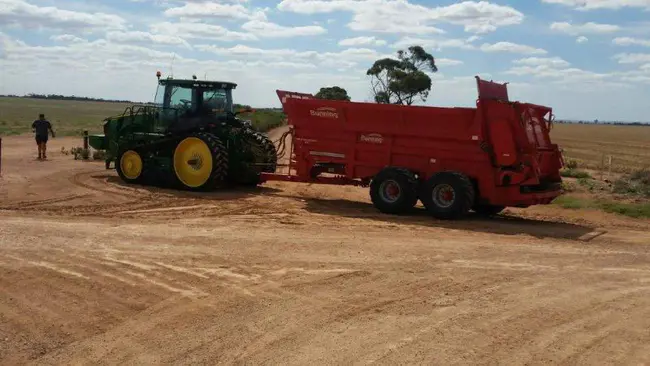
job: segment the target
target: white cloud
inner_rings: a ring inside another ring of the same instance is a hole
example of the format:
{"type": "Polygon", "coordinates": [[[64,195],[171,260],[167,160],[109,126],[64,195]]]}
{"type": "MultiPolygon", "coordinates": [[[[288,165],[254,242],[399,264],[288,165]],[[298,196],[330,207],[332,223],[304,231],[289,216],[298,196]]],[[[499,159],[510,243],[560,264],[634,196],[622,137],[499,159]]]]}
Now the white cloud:
{"type": "Polygon", "coordinates": [[[616,32],[621,29],[619,25],[603,24],[590,22],[582,24],[573,24],[566,22],[555,22],[550,25],[550,29],[553,30],[576,36],[586,34],[603,34],[616,32]]]}
{"type": "Polygon", "coordinates": [[[381,46],[386,45],[387,41],[373,37],[365,36],[358,37],[350,38],[343,39],[337,43],[341,46],[357,46],[372,45],[381,46]]]}
{"type": "Polygon", "coordinates": [[[68,34],[65,34],[61,35],[56,35],[50,36],[50,40],[52,40],[56,42],[77,43],[82,43],[87,42],[87,40],[73,35],[68,34]]]}
{"type": "MultiPolygon", "coordinates": [[[[367,48],[348,48],[339,52],[298,51],[297,50],[284,48],[280,49],[265,49],[241,45],[227,48],[211,45],[197,45],[196,48],[202,51],[214,53],[226,57],[231,57],[243,60],[248,60],[252,58],[270,61],[283,61],[290,58],[292,62],[303,63],[308,63],[330,69],[333,68],[347,70],[356,67],[369,68],[375,60],[386,57],[393,57],[395,56],[380,53],[375,50],[367,48]]],[[[448,60],[451,64],[457,60],[448,60]]]]}
{"type": "Polygon", "coordinates": [[[148,45],[157,45],[180,46],[191,48],[190,44],[185,40],[177,36],[162,34],[154,34],[147,32],[134,31],[128,32],[120,32],[116,31],[106,33],[106,40],[117,43],[148,45]]]}
{"type": "Polygon", "coordinates": [[[328,31],[320,26],[303,26],[289,27],[283,26],[263,20],[256,20],[258,19],[245,22],[241,28],[261,38],[277,38],[301,36],[311,36],[324,34],[328,31]]]}
{"type": "Polygon", "coordinates": [[[422,47],[432,49],[438,51],[445,49],[453,48],[462,49],[468,50],[475,49],[475,46],[462,39],[445,39],[425,38],[403,37],[396,42],[391,46],[394,48],[406,48],[410,46],[417,45],[421,45],[422,47]]]}
{"type": "Polygon", "coordinates": [[[636,45],[639,46],[650,47],[650,39],[642,39],[627,37],[617,37],[612,41],[614,45],[625,46],[632,46],[636,45]]]}
{"type": "Polygon", "coordinates": [[[518,44],[510,42],[499,42],[492,44],[485,43],[479,48],[485,52],[505,52],[523,54],[545,54],[548,52],[546,50],[525,45],[518,44]]]}
{"type": "MultiPolygon", "coordinates": [[[[172,53],[159,51],[140,46],[114,43],[103,40],[88,42],[69,43],[64,46],[32,46],[20,41],[4,39],[3,43],[7,51],[6,61],[10,64],[15,64],[16,68],[23,69],[42,68],[49,69],[56,68],[56,65],[68,65],[69,68],[74,63],[75,67],[101,70],[105,67],[107,60],[118,60],[122,63],[130,64],[132,69],[146,65],[168,65],[172,58],[172,53]]],[[[73,70],[60,69],[59,72],[68,71],[75,72],[73,70]]],[[[179,60],[183,60],[183,56],[175,56],[179,60]]]]}
{"type": "Polygon", "coordinates": [[[433,25],[443,23],[464,26],[465,31],[475,33],[486,33],[494,31],[499,27],[519,24],[524,20],[524,15],[512,7],[494,4],[486,1],[465,1],[445,6],[431,7],[413,4],[406,0],[282,0],[277,7],[281,10],[305,14],[328,13],[339,11],[352,12],[354,17],[348,25],[352,30],[382,32],[420,34],[444,32],[433,25]]]}
{"type": "Polygon", "coordinates": [[[161,22],[150,25],[150,27],[153,33],[175,36],[179,34],[188,39],[206,39],[224,41],[253,41],[258,39],[255,35],[248,33],[233,31],[231,31],[222,26],[196,22],[183,22],[179,23],[161,22]]]}
{"type": "Polygon", "coordinates": [[[175,17],[187,19],[224,19],[247,20],[265,20],[266,18],[264,11],[251,9],[241,4],[225,4],[217,2],[209,2],[186,2],[183,6],[170,8],[165,10],[164,14],[169,17],[175,17]]]}
{"type": "Polygon", "coordinates": [[[643,8],[650,9],[650,0],[541,0],[545,3],[564,5],[579,10],[590,10],[603,9],[616,10],[624,8],[643,8]]]}
{"type": "Polygon", "coordinates": [[[435,58],[435,62],[438,67],[451,66],[455,66],[464,64],[464,62],[460,60],[444,58],[435,58]]]}
{"type": "Polygon", "coordinates": [[[621,53],[612,57],[616,60],[621,64],[637,64],[650,62],[650,54],[636,53],[621,53]]]}
{"type": "Polygon", "coordinates": [[[646,74],[642,69],[632,71],[599,73],[570,66],[568,62],[559,57],[545,58],[531,57],[512,61],[516,66],[504,72],[506,74],[520,76],[526,76],[548,80],[551,84],[556,85],[560,88],[568,90],[572,88],[577,88],[576,91],[584,91],[584,88],[580,88],[581,84],[590,83],[590,90],[606,90],[606,88],[631,88],[630,83],[634,83],[645,82],[645,78],[650,75],[650,73],[646,74]]]}
{"type": "Polygon", "coordinates": [[[578,43],[580,44],[588,42],[590,40],[585,36],[580,36],[576,38],[576,43],[578,43]]]}
{"type": "Polygon", "coordinates": [[[11,25],[26,29],[55,29],[85,31],[84,32],[112,29],[124,29],[126,21],[121,17],[113,14],[99,13],[88,13],[66,10],[51,6],[43,7],[34,5],[22,0],[0,0],[0,25],[11,25]]]}
{"type": "Polygon", "coordinates": [[[506,74],[524,76],[531,76],[536,78],[551,79],[552,82],[562,84],[571,84],[593,82],[604,82],[612,76],[605,73],[597,73],[577,68],[572,68],[556,67],[552,65],[538,65],[536,66],[520,66],[514,67],[504,72],[506,74]]]}
{"type": "Polygon", "coordinates": [[[522,65],[535,66],[544,66],[560,68],[566,67],[570,66],[570,63],[559,57],[539,58],[541,57],[531,57],[527,58],[513,60],[514,64],[522,65]]]}
{"type": "Polygon", "coordinates": [[[291,49],[263,49],[239,44],[229,48],[220,47],[212,45],[197,45],[196,48],[202,51],[216,53],[216,54],[225,55],[236,57],[262,56],[266,57],[277,58],[295,57],[304,58],[311,58],[316,56],[319,53],[315,51],[298,51],[291,49]]]}

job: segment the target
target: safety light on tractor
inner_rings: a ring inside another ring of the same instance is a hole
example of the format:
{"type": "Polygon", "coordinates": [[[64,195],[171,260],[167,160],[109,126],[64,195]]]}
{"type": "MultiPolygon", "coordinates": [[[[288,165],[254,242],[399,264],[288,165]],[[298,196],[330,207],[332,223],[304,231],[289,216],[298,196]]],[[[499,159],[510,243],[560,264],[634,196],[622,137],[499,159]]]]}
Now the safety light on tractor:
{"type": "Polygon", "coordinates": [[[157,79],[160,79],[161,77],[161,72],[159,71],[157,71],[156,75],[157,79]]]}

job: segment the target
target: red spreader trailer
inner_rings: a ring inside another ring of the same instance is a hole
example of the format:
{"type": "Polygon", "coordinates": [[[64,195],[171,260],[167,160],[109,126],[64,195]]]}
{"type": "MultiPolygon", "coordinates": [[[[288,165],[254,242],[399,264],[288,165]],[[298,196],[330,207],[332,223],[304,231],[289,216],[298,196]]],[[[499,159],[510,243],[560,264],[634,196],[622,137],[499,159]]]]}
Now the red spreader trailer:
{"type": "Polygon", "coordinates": [[[549,134],[553,120],[552,108],[533,104],[509,101],[507,85],[476,78],[479,97],[474,108],[448,108],[324,100],[315,98],[311,94],[277,91],[290,127],[291,148],[288,174],[263,174],[262,181],[274,180],[332,184],[349,184],[370,187],[370,198],[376,208],[384,213],[397,214],[408,212],[420,200],[433,217],[444,219],[459,219],[471,210],[481,214],[497,214],[506,207],[527,207],[538,204],[548,204],[562,192],[560,170],[564,164],[558,145],[552,143],[549,134]]]}

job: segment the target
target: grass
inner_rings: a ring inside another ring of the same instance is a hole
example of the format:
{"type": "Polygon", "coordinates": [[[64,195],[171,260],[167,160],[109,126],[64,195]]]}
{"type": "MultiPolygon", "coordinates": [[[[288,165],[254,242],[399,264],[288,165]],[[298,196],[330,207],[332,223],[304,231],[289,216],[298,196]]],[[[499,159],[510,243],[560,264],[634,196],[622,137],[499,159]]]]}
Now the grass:
{"type": "MultiPolygon", "coordinates": [[[[39,99],[0,97],[0,136],[17,135],[31,132],[31,123],[36,119],[40,113],[44,113],[46,117],[52,123],[57,136],[81,136],[86,129],[91,133],[102,133],[102,122],[104,118],[123,113],[126,108],[133,104],[104,102],[39,99]]],[[[253,113],[241,115],[242,119],[250,119],[257,130],[264,132],[284,124],[284,114],[280,111],[268,109],[260,109],[253,113]]]]}
{"type": "Polygon", "coordinates": [[[253,114],[242,115],[242,119],[250,119],[253,125],[257,130],[261,132],[265,132],[270,130],[281,126],[285,124],[285,117],[284,113],[276,110],[262,109],[257,109],[253,114]]]}
{"type": "Polygon", "coordinates": [[[553,203],[567,209],[595,209],[605,211],[605,212],[618,214],[634,218],[650,218],[650,202],[636,203],[617,202],[609,200],[590,198],[585,198],[568,195],[564,195],[557,198],[553,203]]]}
{"type": "Polygon", "coordinates": [[[612,172],[627,173],[637,170],[650,167],[650,127],[638,126],[571,124],[554,124],[551,133],[552,141],[560,146],[564,151],[565,158],[576,160],[582,169],[608,170],[608,156],[612,156],[612,172]]]}

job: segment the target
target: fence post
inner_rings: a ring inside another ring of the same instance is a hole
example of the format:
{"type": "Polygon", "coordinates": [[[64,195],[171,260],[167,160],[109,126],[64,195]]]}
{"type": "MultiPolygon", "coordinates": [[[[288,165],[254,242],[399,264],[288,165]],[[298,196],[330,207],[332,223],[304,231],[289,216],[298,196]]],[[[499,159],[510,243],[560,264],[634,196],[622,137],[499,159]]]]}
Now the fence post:
{"type": "Polygon", "coordinates": [[[608,179],[611,179],[612,169],[612,165],[613,159],[612,155],[609,155],[608,158],[608,179]]]}
{"type": "Polygon", "coordinates": [[[88,148],[88,131],[86,130],[84,131],[83,132],[83,146],[84,150],[87,150],[88,148]]]}

